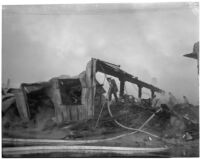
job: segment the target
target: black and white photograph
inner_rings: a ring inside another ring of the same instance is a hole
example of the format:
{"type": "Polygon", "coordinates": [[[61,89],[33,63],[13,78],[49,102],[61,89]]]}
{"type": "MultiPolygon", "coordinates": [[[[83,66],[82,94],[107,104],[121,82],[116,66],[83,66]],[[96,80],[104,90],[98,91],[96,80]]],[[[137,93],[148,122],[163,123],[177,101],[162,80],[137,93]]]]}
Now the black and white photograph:
{"type": "Polygon", "coordinates": [[[199,2],[194,2],[110,3],[97,3],[41,4],[26,4],[2,5],[2,88],[1,124],[2,134],[2,158],[9,158],[103,158],[107,157],[156,158],[189,157],[199,157],[199,2]]]}

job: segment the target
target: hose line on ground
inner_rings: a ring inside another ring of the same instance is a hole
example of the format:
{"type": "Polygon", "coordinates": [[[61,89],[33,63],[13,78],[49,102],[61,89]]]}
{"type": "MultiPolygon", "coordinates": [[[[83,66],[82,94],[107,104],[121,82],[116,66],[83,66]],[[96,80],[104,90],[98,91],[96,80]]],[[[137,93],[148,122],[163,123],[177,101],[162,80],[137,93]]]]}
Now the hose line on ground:
{"type": "MultiPolygon", "coordinates": [[[[134,134],[138,132],[141,132],[152,136],[156,138],[160,138],[156,135],[155,135],[143,130],[141,130],[154,116],[156,114],[154,114],[138,129],[132,128],[125,126],[114,119],[115,123],[119,126],[123,128],[128,130],[132,130],[132,132],[123,134],[113,137],[104,139],[90,140],[60,140],[42,139],[29,139],[11,138],[3,138],[2,140],[3,144],[7,144],[22,145],[34,145],[42,144],[40,145],[59,144],[69,145],[82,144],[93,143],[109,141],[115,140],[126,136],[134,134]]],[[[111,113],[110,107],[110,103],[108,103],[107,106],[109,114],[113,119],[112,111],[111,113]]]]}
{"type": "MultiPolygon", "coordinates": [[[[129,130],[133,130],[133,131],[145,133],[152,136],[156,138],[159,138],[159,136],[153,134],[143,130],[142,129],[155,115],[155,113],[149,117],[140,128],[136,129],[134,128],[128,127],[120,123],[115,119],[114,120],[115,123],[119,126],[125,129],[129,130]]],[[[109,114],[111,117],[112,118],[114,118],[112,113],[110,109],[110,102],[107,102],[107,106],[109,114]]]]}

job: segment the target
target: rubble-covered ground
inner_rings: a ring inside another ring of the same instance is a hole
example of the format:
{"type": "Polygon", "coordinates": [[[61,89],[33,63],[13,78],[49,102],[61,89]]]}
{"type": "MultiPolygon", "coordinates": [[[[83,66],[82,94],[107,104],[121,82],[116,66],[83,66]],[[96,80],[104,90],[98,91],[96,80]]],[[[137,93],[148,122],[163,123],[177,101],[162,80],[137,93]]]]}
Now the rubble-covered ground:
{"type": "MultiPolygon", "coordinates": [[[[111,118],[105,105],[98,124],[97,123],[98,114],[93,119],[82,121],[64,123],[61,125],[56,125],[54,118],[54,109],[51,102],[42,100],[37,102],[37,109],[31,109],[32,113],[34,113],[34,117],[28,122],[22,122],[19,116],[15,103],[13,103],[2,117],[2,137],[26,138],[53,139],[62,139],[66,140],[70,139],[79,140],[102,139],[112,137],[125,133],[132,132],[118,126],[114,121],[114,119],[127,127],[138,128],[155,112],[155,110],[140,104],[140,105],[129,102],[121,103],[123,102],[113,103],[111,106],[111,110],[115,118],[111,118]]],[[[174,156],[172,157],[191,156],[199,156],[199,107],[187,104],[176,104],[172,110],[167,110],[157,113],[153,119],[148,122],[143,129],[144,130],[156,135],[161,138],[156,138],[140,132],[117,139],[116,140],[100,142],[86,145],[124,146],[137,147],[155,147],[168,146],[170,147],[170,151],[167,157],[174,156]]],[[[100,111],[101,107],[96,108],[100,111]]]]}

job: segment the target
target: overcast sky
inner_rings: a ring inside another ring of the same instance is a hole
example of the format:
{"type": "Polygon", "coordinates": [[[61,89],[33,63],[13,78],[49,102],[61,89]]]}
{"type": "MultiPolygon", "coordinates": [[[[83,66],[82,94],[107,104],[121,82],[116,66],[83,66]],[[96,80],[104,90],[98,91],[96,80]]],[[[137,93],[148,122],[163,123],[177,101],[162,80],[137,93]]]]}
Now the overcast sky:
{"type": "Polygon", "coordinates": [[[152,83],[164,90],[173,92],[179,99],[185,94],[193,104],[198,104],[198,88],[197,61],[182,56],[183,54],[192,53],[193,44],[199,40],[198,20],[198,10],[193,8],[191,4],[182,3],[166,4],[124,4],[78,5],[48,5],[38,6],[3,6],[2,22],[2,79],[5,84],[9,77],[11,80],[11,86],[18,87],[21,82],[28,82],[46,81],[53,77],[66,74],[71,76],[76,75],[85,69],[87,62],[93,57],[117,64],[120,64],[122,69],[138,77],[145,82],[152,83]]]}

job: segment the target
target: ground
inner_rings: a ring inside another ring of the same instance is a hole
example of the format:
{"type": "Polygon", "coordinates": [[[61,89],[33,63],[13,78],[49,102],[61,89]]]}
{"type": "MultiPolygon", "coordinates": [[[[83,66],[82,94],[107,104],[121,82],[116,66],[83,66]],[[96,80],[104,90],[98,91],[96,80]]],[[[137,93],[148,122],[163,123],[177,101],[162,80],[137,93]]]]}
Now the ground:
{"type": "MultiPolygon", "coordinates": [[[[106,107],[104,108],[98,124],[97,123],[98,114],[94,119],[82,121],[64,123],[60,125],[56,125],[53,118],[54,114],[53,108],[51,107],[40,106],[36,115],[29,123],[22,123],[16,112],[16,108],[14,106],[3,116],[3,127],[2,132],[3,138],[20,138],[43,139],[79,140],[90,140],[110,138],[124,134],[130,133],[131,131],[118,126],[114,121],[114,119],[127,127],[138,128],[155,112],[151,109],[131,104],[115,103],[111,105],[111,110],[115,117],[111,118],[106,107]]],[[[199,138],[194,137],[188,141],[183,138],[187,125],[177,117],[171,114],[163,113],[157,115],[147,123],[143,129],[144,130],[155,135],[159,136],[159,139],[147,134],[139,132],[109,141],[105,140],[93,143],[83,145],[104,146],[131,147],[169,147],[169,151],[165,153],[155,154],[147,154],[147,156],[160,157],[195,157],[199,156],[199,138]]],[[[187,107],[180,108],[177,105],[175,111],[180,110],[181,113],[188,112],[187,117],[193,116],[192,121],[196,119],[187,107]]],[[[67,154],[57,154],[57,156],[66,157],[75,157],[79,154],[67,154]]],[[[55,154],[49,154],[44,157],[50,157],[55,156],[55,154]]],[[[116,155],[113,154],[107,154],[107,157],[116,155]]],[[[3,144],[3,147],[12,146],[10,145],[3,144]]],[[[198,133],[198,130],[192,130],[198,133]]],[[[30,157],[29,155],[24,157],[30,157]]]]}

